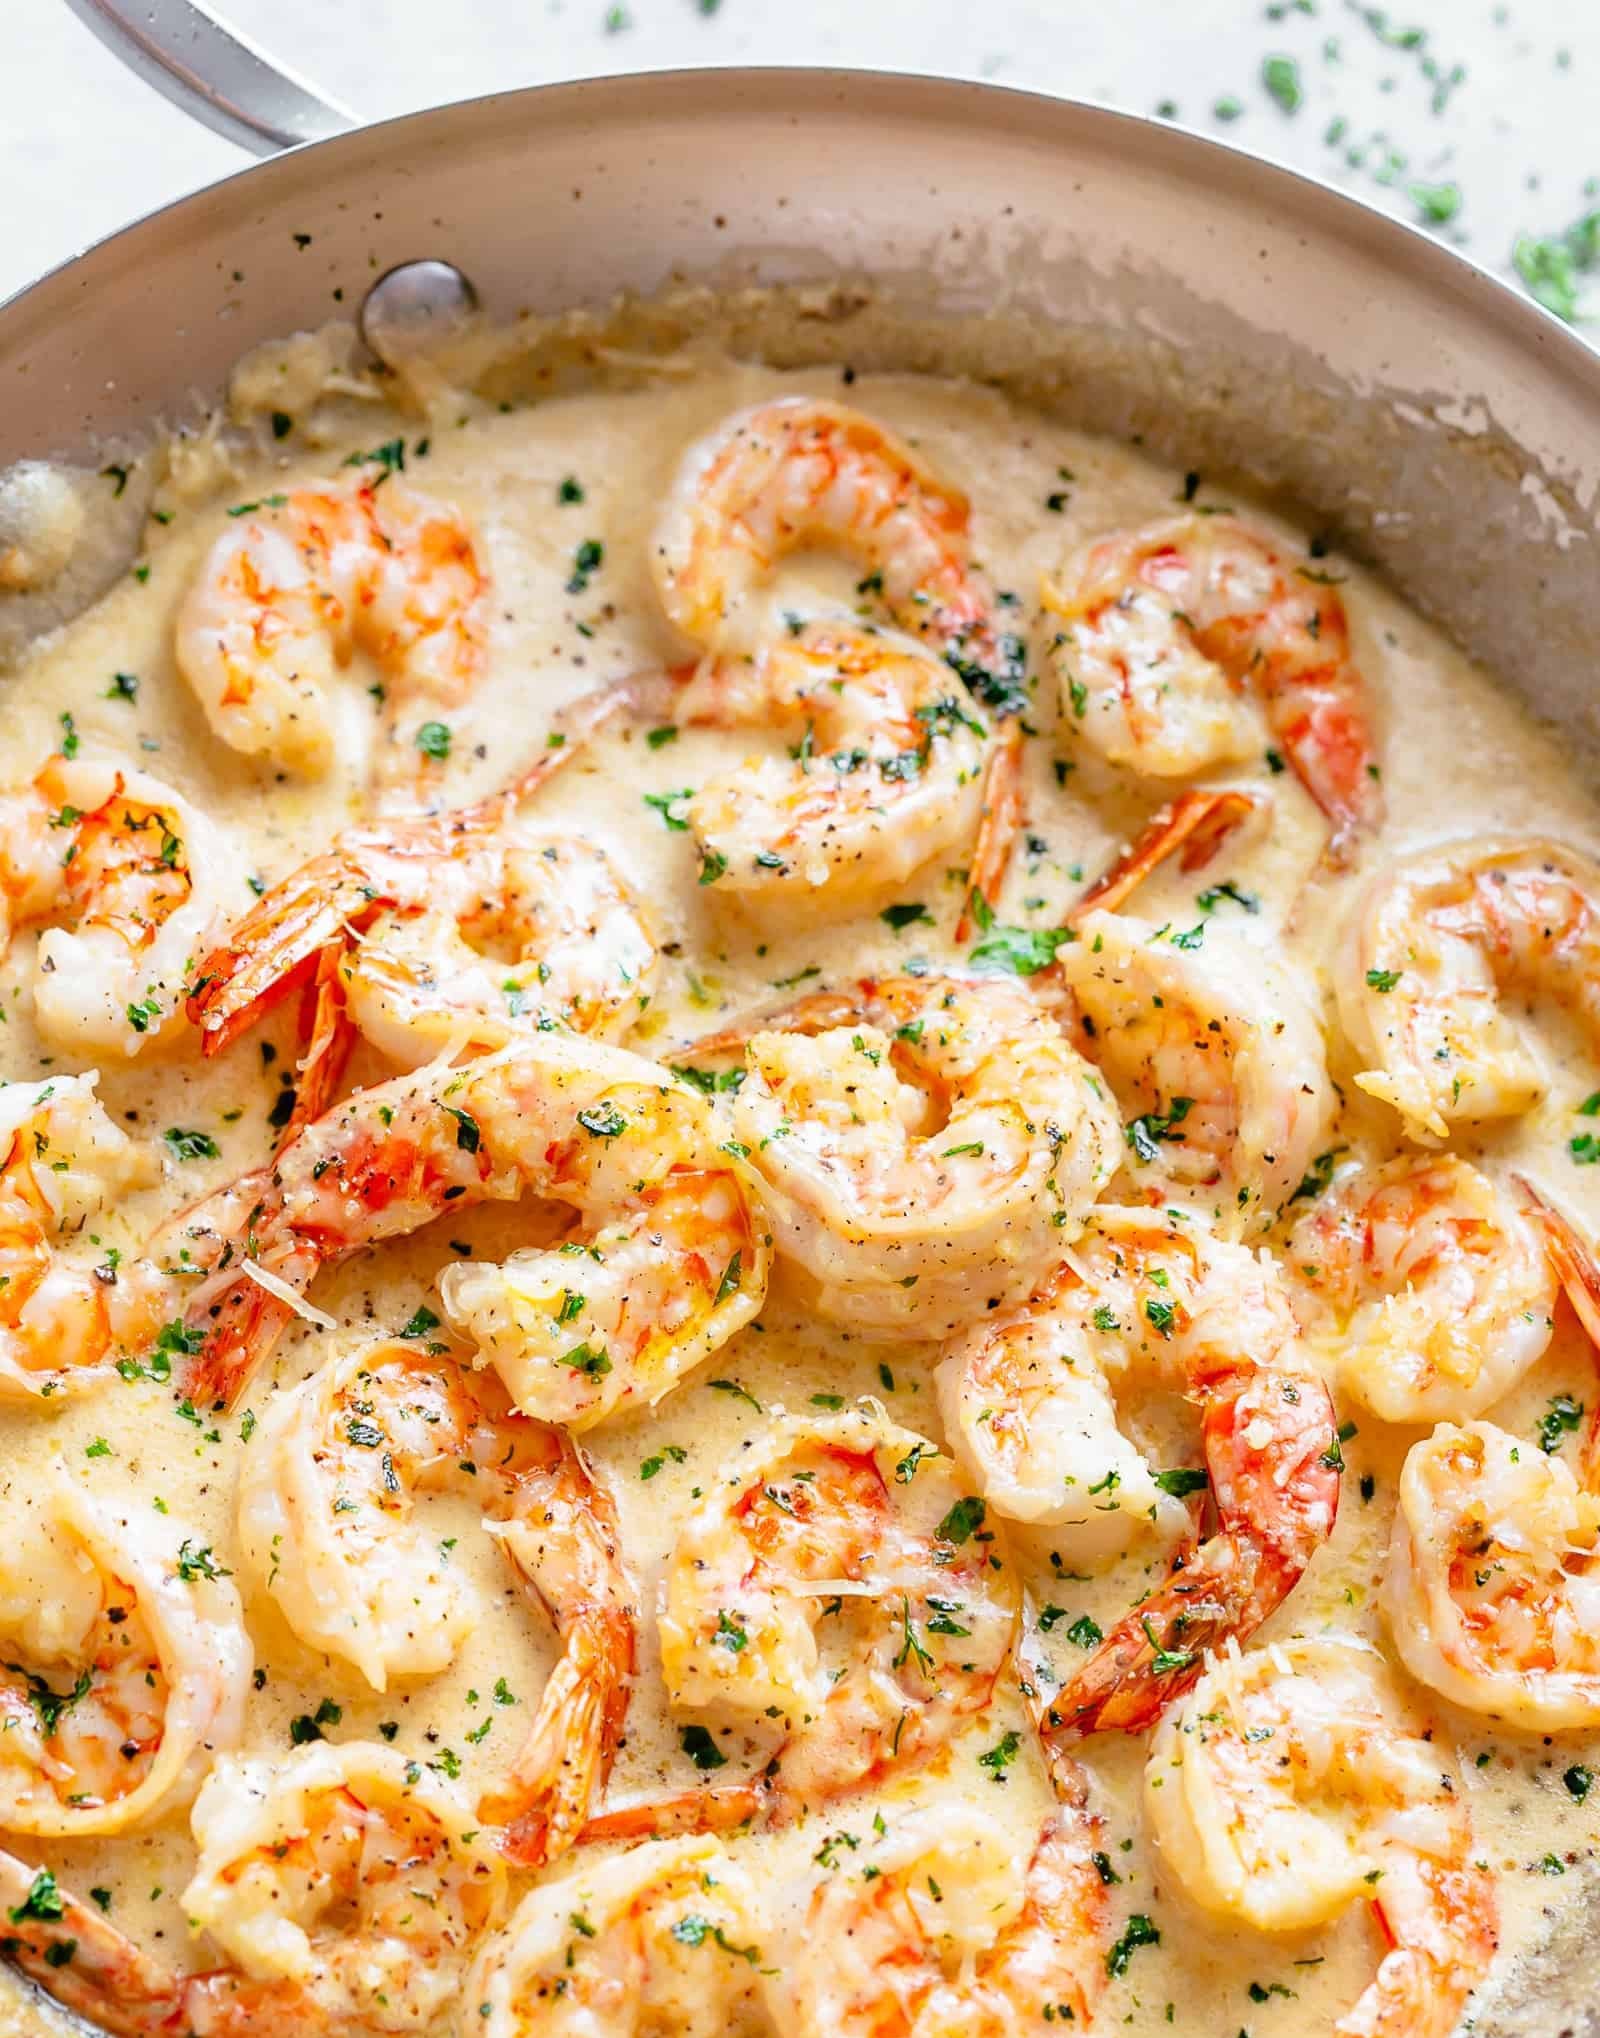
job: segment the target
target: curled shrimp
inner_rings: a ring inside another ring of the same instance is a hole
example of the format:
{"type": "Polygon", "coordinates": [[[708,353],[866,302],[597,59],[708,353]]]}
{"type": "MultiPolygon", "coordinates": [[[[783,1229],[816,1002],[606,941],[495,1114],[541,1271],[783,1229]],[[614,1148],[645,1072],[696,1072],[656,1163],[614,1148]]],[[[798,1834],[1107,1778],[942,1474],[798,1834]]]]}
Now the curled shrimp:
{"type": "Polygon", "coordinates": [[[297,1125],[330,1102],[355,1028],[391,1060],[413,1068],[449,1048],[488,1047],[558,1024],[601,1037],[624,1033],[650,1001],[658,953],[637,903],[605,854],[582,840],[531,828],[517,810],[629,696],[610,688],[578,703],[559,719],[562,738],[502,792],[470,807],[349,830],[271,889],[199,964],[187,1007],[207,1056],[222,1052],[295,988],[309,987],[318,1000],[318,1028],[332,1051],[303,1088],[297,1125]]]}
{"type": "Polygon", "coordinates": [[[1200,1676],[1204,1652],[1248,1635],[1287,1598],[1332,1530],[1339,1497],[1341,1459],[1331,1399],[1300,1338],[1276,1264],[1270,1258],[1164,1213],[1114,1213],[1097,1256],[1097,1279],[1115,1278],[1110,1308],[1119,1325],[1155,1333],[1155,1350],[1180,1372],[1201,1414],[1201,1437],[1217,1528],[1194,1550],[1180,1554],[1166,1583],[1141,1599],[1043,1705],[1039,1730],[1048,1754],[1095,1730],[1141,1731],[1200,1676]]]}
{"type": "Polygon", "coordinates": [[[158,1171],[152,1156],[111,1121],[95,1094],[98,1071],[39,1082],[0,1083],[0,1402],[48,1401],[104,1384],[121,1358],[145,1347],[173,1306],[167,1283],[154,1267],[107,1252],[93,1265],[72,1263],[59,1244],[127,1191],[147,1185],[158,1171]]]}
{"type": "Polygon", "coordinates": [[[796,397],[764,402],[728,418],[684,456],[657,531],[653,567],[666,616],[697,653],[748,653],[781,641],[784,628],[771,602],[774,568],[786,555],[817,545],[842,551],[868,569],[859,589],[875,596],[895,623],[932,647],[1006,727],[991,749],[971,881],[991,904],[998,891],[1020,815],[1020,733],[1013,719],[1026,705],[1024,642],[1002,622],[1003,607],[972,559],[971,512],[965,496],[935,475],[911,448],[875,421],[845,406],[817,398],[796,397]]]}
{"type": "Polygon", "coordinates": [[[672,1707],[737,1720],[780,1744],[759,1780],[615,1809],[590,1824],[591,1837],[626,1837],[676,1824],[727,1825],[764,1815],[784,1821],[825,1799],[928,1762],[990,1699],[1009,1658],[1018,1620],[1018,1590],[978,1498],[969,1493],[954,1464],[925,1439],[890,1422],[870,1400],[838,1416],[779,1419],[731,1464],[682,1527],[668,1559],[658,1624],[663,1674],[672,1707]]]}
{"type": "Polygon", "coordinates": [[[1412,1674],[1456,1705],[1534,1731],[1564,1730],[1600,1724],[1600,1492],[1596,1488],[1592,1433],[1580,1478],[1563,1459],[1482,1419],[1462,1425],[1441,1423],[1406,1454],[1383,1588],[1384,1605],[1398,1653],[1412,1674]]]}
{"type": "Polygon", "coordinates": [[[700,788],[683,808],[715,900],[727,898],[763,912],[794,902],[804,911],[857,912],[892,896],[928,859],[974,840],[984,825],[990,733],[945,665],[914,641],[826,617],[744,655],[706,659],[675,697],[673,719],[685,725],[765,728],[791,737],[788,757],[756,757],[700,788]]]}
{"type": "Polygon", "coordinates": [[[182,1901],[193,1930],[207,1932],[225,1964],[182,1972],[144,1952],[51,1875],[0,1852],[0,1895],[11,1921],[2,1952],[48,1994],[114,2038],[257,2038],[266,2029],[290,2038],[354,2038],[432,2031],[457,2000],[472,1949],[504,1914],[506,1869],[457,1792],[434,1771],[381,1744],[309,1745],[276,1762],[223,1757],[206,1780],[190,1820],[200,1858],[182,1901]]]}
{"type": "Polygon", "coordinates": [[[239,1534],[246,1559],[301,1642],[351,1662],[380,1693],[393,1677],[424,1676],[446,1668],[479,1612],[476,1596],[411,1519],[417,1496],[451,1490],[484,1497],[484,1528],[501,1546],[521,1592],[554,1621],[563,1650],[509,1783],[482,1815],[505,1830],[501,1845],[519,1865],[537,1868],[571,1843],[616,1751],[633,1663],[633,1589],[621,1562],[613,1497],[577,1447],[560,1432],[512,1412],[492,1375],[471,1383],[454,1360],[404,1341],[351,1352],[276,1400],[249,1455],[239,1487],[239,1534]]]}
{"type": "Polygon", "coordinates": [[[777,1247],[808,1302],[830,1320],[889,1335],[919,1338],[945,1334],[986,1307],[1027,1294],[1070,1237],[1116,1166],[1117,1131],[1094,1074],[1027,990],[1013,980],[932,976],[882,979],[801,1000],[749,1034],[729,1033],[696,1043],[692,1052],[705,1056],[745,1042],[747,1073],[734,1101],[735,1130],[765,1185],[777,1247]]]}
{"type": "Polygon", "coordinates": [[[341,716],[329,689],[357,646],[370,655],[383,676],[381,732],[373,776],[383,805],[406,808],[428,794],[488,662],[487,580],[469,524],[461,512],[388,475],[292,491],[234,521],[211,549],[176,619],[176,659],[218,739],[235,750],[312,777],[326,773],[336,754],[341,716]]]}
{"type": "Polygon", "coordinates": [[[1501,1005],[1506,994],[1537,995],[1570,1014],[1592,1049],[1600,1046],[1600,867],[1566,846],[1545,840],[1469,838],[1402,860],[1372,880],[1353,918],[1336,983],[1341,1024],[1366,1068],[1354,1078],[1361,1089],[1395,1107],[1413,1139],[1429,1144],[1445,1141],[1453,1125],[1519,1115],[1538,1103],[1548,1089],[1545,1076],[1501,1005]]]}
{"type": "Polygon", "coordinates": [[[1293,1932],[1331,1921],[1356,1902],[1371,1902],[1388,1946],[1372,1983],[1333,2028],[1340,2038],[1447,2038],[1497,1948],[1498,1923],[1492,1876],[1479,1859],[1459,1774],[1446,1746],[1404,1705],[1377,1652],[1351,1638],[1290,1641],[1221,1657],[1156,1731],[1146,1770],[1145,1805],[1162,1857],[1189,1896],[1214,1915],[1267,1932],[1293,1932]]]}
{"type": "Polygon", "coordinates": [[[743,1869],[713,1837],[699,1836],[642,1844],[530,1891],[506,1925],[481,1946],[462,1997],[469,2009],[463,2025],[491,2038],[616,2038],[646,2030],[684,2038],[713,2038],[767,2023],[766,2009],[778,1992],[763,1957],[765,1921],[755,1887],[743,1869]]]}
{"type": "Polygon", "coordinates": [[[1286,1252],[1303,1321],[1327,1346],[1346,1390],[1388,1423],[1417,1423],[1474,1416],[1502,1397],[1542,1355],[1551,1335],[1557,1283],[1542,1237],[1507,1193],[1468,1163],[1452,1156],[1407,1156],[1373,1169],[1358,1168],[1337,1180],[1294,1225],[1286,1252]]]}
{"type": "Polygon", "coordinates": [[[1364,681],[1352,654],[1345,605],[1329,578],[1231,516],[1189,516],[1100,540],[1071,568],[1065,590],[1045,580],[1041,600],[1057,626],[1048,651],[1060,683],[1067,726],[1101,755],[1146,775],[1181,777],[1261,751],[1262,723],[1243,697],[1247,690],[1258,698],[1268,731],[1333,827],[1330,855],[1346,859],[1357,834],[1375,832],[1384,817],[1364,681]]]}
{"type": "Polygon", "coordinates": [[[664,1068],[624,1051],[551,1031],[456,1067],[432,1066],[361,1092],[304,1128],[274,1160],[173,1221],[161,1243],[204,1277],[186,1306],[188,1331],[204,1340],[189,1382],[196,1400],[230,1402],[279,1335],[317,1272],[365,1246],[410,1233],[447,1210],[535,1195],[573,1208],[578,1229],[557,1248],[515,1250],[503,1264],[456,1261],[439,1280],[445,1314],[496,1368],[522,1412],[582,1430],[627,1404],[653,1404],[756,1314],[766,1291],[769,1243],[742,1157],[726,1150],[710,1104],[664,1068]]]}
{"type": "Polygon", "coordinates": [[[871,570],[871,587],[900,626],[931,642],[979,691],[1018,686],[1025,647],[997,624],[998,604],[973,562],[970,507],[963,494],[936,476],[911,447],[859,411],[824,399],[799,396],[763,402],[728,418],[689,450],[681,464],[656,535],[653,569],[667,618],[696,649],[748,650],[778,637],[783,629],[766,596],[778,561],[804,547],[840,549],[871,570]]]}
{"type": "Polygon", "coordinates": [[[1193,1471],[1160,1475],[1122,1431],[1112,1389],[1130,1370],[1181,1377],[1197,1292],[1208,1284],[1234,1279],[1261,1282],[1253,1257],[1241,1248],[1203,1238],[1174,1214],[1099,1205],[1069,1255],[1024,1304],[985,1318],[943,1346],[935,1377],[946,1434],[989,1504],[1004,1517],[1066,1530],[1058,1546],[1075,1560],[1116,1554],[1146,1535],[1174,1544],[1192,1532],[1192,1516],[1180,1495],[1205,1484],[1193,1471]]]}
{"type": "Polygon", "coordinates": [[[137,1829],[193,1795],[214,1752],[238,1741],[251,1677],[252,1653],[237,1594],[225,1570],[174,1520],[140,1509],[119,1511],[53,1473],[24,1515],[13,1505],[0,1549],[0,1632],[7,1661],[0,1677],[0,1825],[18,1833],[67,1838],[137,1829]]]}
{"type": "Polygon", "coordinates": [[[192,960],[247,895],[237,857],[224,833],[170,787],[148,775],[101,759],[53,755],[27,784],[0,794],[0,956],[22,926],[43,922],[30,978],[36,1022],[47,1039],[74,1052],[133,1057],[182,1030],[186,979],[192,960]]]}
{"type": "Polygon", "coordinates": [[[1319,1019],[1297,977],[1249,942],[1211,922],[1187,931],[1095,909],[1077,921],[1078,940],[1058,950],[1055,968],[1074,999],[1087,1046],[1129,1112],[1124,1161],[1136,1184],[1187,1188],[1235,1224],[1269,1225],[1302,1181],[1326,1138],[1334,1107],[1319,1019]]]}
{"type": "Polygon", "coordinates": [[[878,2038],[890,2031],[908,2038],[997,2038],[1087,2029],[1106,1983],[1107,1899],[1099,1822],[1081,1802],[1064,1802],[1047,1816],[1024,1868],[1018,1861],[1015,1836],[993,1815],[966,1805],[919,1809],[897,1820],[857,1859],[823,1874],[788,1948],[778,2024],[784,2038],[878,2038]]]}

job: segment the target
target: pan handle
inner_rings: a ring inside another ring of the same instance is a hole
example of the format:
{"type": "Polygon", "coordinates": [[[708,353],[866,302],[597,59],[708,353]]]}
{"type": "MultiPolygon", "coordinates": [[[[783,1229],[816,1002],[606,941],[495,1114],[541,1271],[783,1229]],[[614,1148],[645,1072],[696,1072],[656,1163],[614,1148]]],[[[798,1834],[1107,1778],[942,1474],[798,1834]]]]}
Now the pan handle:
{"type": "Polygon", "coordinates": [[[67,0],[77,17],[132,71],[176,105],[225,138],[261,156],[344,132],[358,124],[357,117],[280,66],[249,40],[226,27],[196,0],[67,0]]]}

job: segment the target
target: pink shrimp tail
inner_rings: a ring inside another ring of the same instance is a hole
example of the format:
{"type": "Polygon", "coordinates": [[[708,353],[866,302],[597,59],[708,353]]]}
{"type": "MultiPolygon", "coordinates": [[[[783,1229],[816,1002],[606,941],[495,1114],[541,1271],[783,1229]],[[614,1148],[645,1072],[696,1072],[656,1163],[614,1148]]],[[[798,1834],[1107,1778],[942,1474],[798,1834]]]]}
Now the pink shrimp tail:
{"type": "Polygon", "coordinates": [[[1204,1445],[1220,1527],[1154,1592],[1119,1621],[1084,1665],[1043,1708],[1040,1731],[1048,1752],[1097,1731],[1141,1731],[1199,1680],[1206,1655],[1231,1637],[1242,1642],[1285,1599],[1333,1528],[1341,1471],[1332,1401],[1321,1381],[1308,1372],[1288,1379],[1270,1370],[1242,1366],[1195,1374],[1194,1389],[1205,1403],[1204,1445]]]}
{"type": "Polygon", "coordinates": [[[1187,872],[1203,868],[1219,851],[1230,835],[1265,804],[1258,796],[1234,787],[1217,790],[1191,789],[1156,811],[1138,837],[1080,897],[1066,918],[1071,927],[1091,908],[1116,911],[1153,870],[1174,853],[1179,855],[1181,869],[1187,872]]]}
{"type": "Polygon", "coordinates": [[[660,1798],[638,1801],[606,1809],[587,1821],[578,1837],[582,1843],[621,1839],[630,1840],[686,1834],[723,1832],[764,1823],[773,1810],[774,1796],[762,1780],[751,1783],[687,1790],[660,1798]]]}

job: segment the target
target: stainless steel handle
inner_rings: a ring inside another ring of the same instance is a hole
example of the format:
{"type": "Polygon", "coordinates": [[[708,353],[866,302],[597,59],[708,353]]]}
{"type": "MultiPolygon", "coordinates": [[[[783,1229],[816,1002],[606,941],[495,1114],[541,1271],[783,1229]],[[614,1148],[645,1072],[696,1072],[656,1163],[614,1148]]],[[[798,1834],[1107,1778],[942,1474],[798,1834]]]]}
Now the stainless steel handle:
{"type": "Polygon", "coordinates": [[[282,67],[250,41],[227,28],[196,0],[67,0],[79,19],[132,71],[176,105],[224,137],[262,156],[346,131],[359,123],[356,116],[282,67]]]}

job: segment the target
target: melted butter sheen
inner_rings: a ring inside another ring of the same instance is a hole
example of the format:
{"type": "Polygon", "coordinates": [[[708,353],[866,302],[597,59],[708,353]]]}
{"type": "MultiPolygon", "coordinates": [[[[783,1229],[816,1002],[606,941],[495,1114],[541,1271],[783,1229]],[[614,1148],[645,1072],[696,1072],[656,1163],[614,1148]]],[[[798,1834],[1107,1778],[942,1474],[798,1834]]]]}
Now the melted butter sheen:
{"type": "MultiPolygon", "coordinates": [[[[409,479],[462,507],[479,528],[495,588],[490,674],[450,762],[449,797],[482,793],[542,746],[550,712],[565,699],[669,652],[647,569],[650,530],[682,448],[732,409],[778,390],[839,391],[838,377],[710,365],[629,394],[590,393],[432,431],[419,457],[414,422],[364,410],[360,438],[242,472],[150,533],[149,569],[34,652],[6,691],[7,760],[31,770],[70,713],[85,750],[111,749],[169,780],[246,845],[251,868],[270,881],[317,848],[357,810],[358,770],[310,787],[233,756],[213,740],[172,663],[173,613],[228,506],[334,472],[347,452],[401,434],[412,439],[409,479]],[[578,547],[594,539],[605,553],[580,594],[566,591],[578,547]],[[138,676],[136,700],[107,695],[115,671],[138,676]]],[[[875,918],[831,926],[792,911],[764,941],[718,923],[697,883],[690,837],[668,830],[643,796],[696,785],[760,746],[749,733],[688,732],[655,750],[637,729],[602,740],[542,795],[541,814],[601,845],[648,900],[668,956],[658,1005],[632,1043],[648,1054],[774,997],[774,987],[953,957],[961,875],[935,866],[906,886],[933,918],[897,933],[875,918]]],[[[1471,828],[1556,835],[1594,854],[1600,818],[1572,763],[1512,700],[1374,582],[1339,565],[1378,727],[1390,821],[1372,861],[1471,828]]],[[[1087,1750],[1107,1822],[1118,1912],[1145,1911],[1161,1932],[1109,1989],[1096,2029],[1289,2036],[1325,2030],[1368,1981],[1382,1948],[1359,1906],[1334,1927],[1282,1941],[1198,1920],[1147,1844],[1140,1807],[1143,1738],[1087,1750]]],[[[979,558],[1030,610],[1039,580],[1092,536],[1172,512],[1181,480],[1123,448],[1075,435],[966,385],[865,376],[848,399],[907,435],[973,498],[979,558]]],[[[259,1594],[246,1605],[264,1681],[249,1706],[246,1748],[286,1753],[293,1719],[333,1702],[336,1740],[394,1727],[397,1747],[425,1761],[452,1749],[473,1798],[508,1762],[552,1657],[467,1506],[431,1502],[433,1530],[480,1587],[485,1614],[448,1673],[373,1698],[346,1667],[301,1648],[259,1594]],[[498,1677],[523,1701],[515,1712],[489,1703],[498,1677]]],[[[233,1494],[249,1421],[193,1422],[161,1387],[141,1381],[47,1415],[0,1413],[0,1522],[22,1535],[40,1468],[57,1453],[78,1472],[97,1437],[112,1447],[86,1464],[96,1491],[148,1505],[159,1496],[237,1571],[233,1494]]],[[[1432,1705],[1443,1738],[1459,1751],[1482,1854],[1501,1874],[1505,1962],[1531,1945],[1558,1886],[1540,1866],[1554,1855],[1578,1878],[1595,1842],[1600,1790],[1580,1804],[1560,1780],[1572,1763],[1600,1768],[1600,1743],[1568,1734],[1549,1743],[1432,1705]]],[[[168,1125],[205,1129],[220,1157],[168,1163],[160,1186],[129,1198],[98,1235],[130,1250],[159,1218],[260,1159],[292,1042],[287,1014],[210,1065],[186,1050],[104,1074],[101,1093],[118,1122],[155,1141],[168,1125]]],[[[614,1422],[586,1440],[619,1493],[628,1556],[647,1615],[679,1520],[762,1418],[700,1374],[650,1413],[614,1422]]],[[[1161,797],[1093,766],[1057,779],[1053,700],[1044,680],[1027,764],[1030,849],[1015,858],[1002,918],[1047,928],[1161,797]]],[[[1323,825],[1294,780],[1262,761],[1229,776],[1270,784],[1277,818],[1269,839],[1231,850],[1200,879],[1160,873],[1138,900],[1151,919],[1195,917],[1195,890],[1224,876],[1262,901],[1251,934],[1280,941],[1323,985],[1353,879],[1325,880],[1290,918],[1322,843],[1323,825]]],[[[708,1369],[765,1406],[805,1410],[812,1395],[879,1394],[897,1423],[940,1435],[926,1355],[913,1346],[886,1350],[797,1319],[779,1299],[708,1369]]],[[[295,1328],[246,1397],[253,1416],[336,1351],[406,1323],[456,1245],[492,1254],[529,1239],[530,1216],[494,1210],[454,1219],[337,1272],[315,1294],[339,1329],[295,1328]]],[[[869,1799],[846,1800],[784,1835],[734,1840],[768,1891],[803,1882],[825,1837],[917,1803],[971,1799],[1010,1822],[1023,1860],[1048,1799],[1030,1746],[1005,1769],[977,1760],[1024,1717],[1004,1692],[938,1765],[869,1799]]],[[[1334,1626],[1387,1643],[1374,1602],[1408,1433],[1359,1416],[1336,1534],[1262,1638],[1334,1626]]],[[[193,1863],[184,1812],[151,1832],[30,1852],[79,1889],[110,1889],[113,1922],[173,1960],[201,1964],[176,1901],[193,1863]]],[[[1455,1150],[1538,1171],[1597,1226],[1600,1198],[1565,1153],[1573,1106],[1600,1077],[1550,1034],[1551,1099],[1526,1121],[1455,1150]]],[[[695,1781],[665,1708],[649,1617],[641,1625],[642,1669],[613,1789],[626,1797],[695,1781]]],[[[1012,1539],[1035,1596],[1108,1625],[1161,1567],[1151,1552],[1087,1581],[1057,1576],[1047,1534],[1012,1539]]],[[[26,982],[33,937],[21,936],[0,971],[0,1073],[16,1079],[56,1068],[33,1032],[26,982]]],[[[1554,1392],[1593,1400],[1591,1362],[1567,1329],[1495,1419],[1528,1435],[1554,1392]]],[[[1375,1160],[1399,1149],[1398,1122],[1366,1104],[1348,1110],[1335,1138],[1375,1160]]],[[[0,2029],[35,2030],[44,2011],[0,2008],[0,2029]]],[[[800,560],[793,571],[839,584],[826,565],[800,560]]]]}

